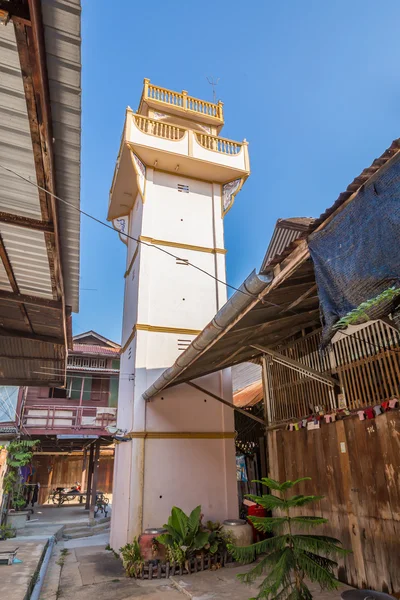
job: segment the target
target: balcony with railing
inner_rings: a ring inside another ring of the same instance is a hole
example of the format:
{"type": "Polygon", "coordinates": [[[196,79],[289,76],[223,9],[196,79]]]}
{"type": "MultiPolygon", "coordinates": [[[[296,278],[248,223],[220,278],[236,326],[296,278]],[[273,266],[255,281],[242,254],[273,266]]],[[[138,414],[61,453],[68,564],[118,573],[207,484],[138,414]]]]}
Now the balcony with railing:
{"type": "Polygon", "coordinates": [[[248,150],[248,145],[247,141],[239,142],[203,132],[169,123],[164,120],[151,118],[131,112],[131,125],[126,141],[134,147],[138,147],[138,154],[146,164],[151,165],[155,163],[161,168],[178,170],[175,165],[179,164],[179,172],[196,175],[190,171],[196,168],[195,161],[186,161],[183,159],[195,159],[206,162],[208,166],[202,165],[203,174],[217,181],[226,181],[237,176],[242,176],[250,172],[248,150]],[[159,153],[168,153],[170,159],[163,155],[159,153]]]}
{"type": "Polygon", "coordinates": [[[148,106],[157,109],[163,109],[171,114],[175,114],[201,122],[220,127],[224,124],[223,105],[221,101],[214,103],[202,100],[191,96],[185,91],[177,92],[158,86],[151,84],[149,79],[145,79],[143,93],[139,111],[140,113],[144,103],[148,106]]]}
{"type": "Polygon", "coordinates": [[[58,433],[64,433],[85,434],[93,432],[97,434],[107,434],[106,427],[116,425],[116,419],[117,409],[112,407],[97,407],[58,405],[37,405],[33,406],[25,406],[22,414],[21,423],[22,427],[29,432],[39,434],[45,434],[54,435],[58,433]]]}

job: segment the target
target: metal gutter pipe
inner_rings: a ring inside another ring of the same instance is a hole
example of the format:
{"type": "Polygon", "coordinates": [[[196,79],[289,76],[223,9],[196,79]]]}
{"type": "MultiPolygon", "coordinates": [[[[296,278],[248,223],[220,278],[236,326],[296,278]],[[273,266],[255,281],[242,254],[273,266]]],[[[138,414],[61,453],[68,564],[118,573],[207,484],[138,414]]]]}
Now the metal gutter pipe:
{"type": "Polygon", "coordinates": [[[29,600],[39,600],[40,595],[46,573],[52,552],[56,539],[54,535],[49,538],[49,540],[44,559],[43,559],[36,582],[33,589],[29,600]]]}
{"type": "Polygon", "coordinates": [[[173,366],[166,370],[161,375],[143,394],[143,398],[147,401],[170,384],[196,359],[198,355],[204,351],[208,345],[212,343],[222,331],[250,305],[266,288],[271,283],[273,278],[272,274],[265,275],[259,274],[254,270],[246,279],[239,288],[218,312],[212,320],[194,340],[188,348],[178,357],[173,366]]]}

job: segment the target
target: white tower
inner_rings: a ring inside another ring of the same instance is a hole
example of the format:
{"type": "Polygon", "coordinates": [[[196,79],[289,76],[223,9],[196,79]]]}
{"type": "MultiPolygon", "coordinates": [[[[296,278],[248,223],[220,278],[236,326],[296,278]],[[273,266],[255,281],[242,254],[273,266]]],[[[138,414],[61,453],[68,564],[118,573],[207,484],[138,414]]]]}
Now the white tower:
{"type": "MultiPolygon", "coordinates": [[[[111,546],[116,550],[148,527],[158,527],[165,523],[173,505],[177,505],[187,512],[200,504],[205,517],[217,520],[236,517],[238,510],[236,484],[233,411],[185,384],[165,390],[148,403],[141,396],[166,368],[170,367],[227,300],[226,287],[186,263],[192,263],[225,282],[225,255],[222,219],[232,205],[234,197],[249,174],[248,142],[239,143],[217,137],[224,123],[222,103],[214,104],[155,86],[147,78],[137,114],[128,108],[121,144],[111,190],[108,218],[120,232],[121,240],[127,244],[121,366],[118,409],[118,427],[126,431],[130,440],[117,445],[114,472],[113,514],[111,528],[111,546]],[[171,252],[178,260],[158,250],[155,246],[171,252]],[[146,243],[138,243],[123,233],[146,243]]],[[[232,402],[230,370],[203,377],[199,384],[232,402]]]]}

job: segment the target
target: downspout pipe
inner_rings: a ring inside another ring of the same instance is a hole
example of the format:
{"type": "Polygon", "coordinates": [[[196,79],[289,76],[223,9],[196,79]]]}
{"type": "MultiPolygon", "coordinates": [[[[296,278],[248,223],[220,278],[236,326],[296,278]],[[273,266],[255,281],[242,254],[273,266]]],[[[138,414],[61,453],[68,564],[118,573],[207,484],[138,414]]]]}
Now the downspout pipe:
{"type": "Polygon", "coordinates": [[[212,320],[194,340],[188,348],[178,357],[173,366],[163,372],[159,378],[144,392],[143,397],[147,402],[149,400],[169,385],[209,346],[232,321],[239,317],[242,312],[261,294],[272,281],[274,275],[270,274],[263,275],[258,273],[257,275],[255,269],[246,279],[238,289],[218,312],[212,320]]]}

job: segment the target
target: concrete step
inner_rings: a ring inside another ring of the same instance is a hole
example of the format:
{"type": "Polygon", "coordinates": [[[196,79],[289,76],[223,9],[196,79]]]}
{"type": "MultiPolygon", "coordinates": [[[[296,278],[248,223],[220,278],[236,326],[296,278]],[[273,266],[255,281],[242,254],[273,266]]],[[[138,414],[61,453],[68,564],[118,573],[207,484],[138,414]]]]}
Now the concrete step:
{"type": "Polygon", "coordinates": [[[72,528],[66,531],[64,528],[63,535],[63,539],[74,539],[86,537],[90,537],[96,535],[100,533],[106,533],[110,531],[109,523],[105,523],[97,526],[88,527],[72,528]]]}
{"type": "Polygon", "coordinates": [[[107,522],[105,523],[100,524],[93,526],[89,526],[87,525],[64,528],[63,533],[65,534],[69,534],[83,532],[88,530],[97,533],[109,528],[109,523],[107,522]]]}
{"type": "Polygon", "coordinates": [[[66,524],[64,528],[64,532],[74,532],[78,530],[89,528],[93,528],[104,527],[110,524],[110,517],[105,518],[97,519],[93,522],[89,524],[89,521],[84,521],[66,524]]]}

